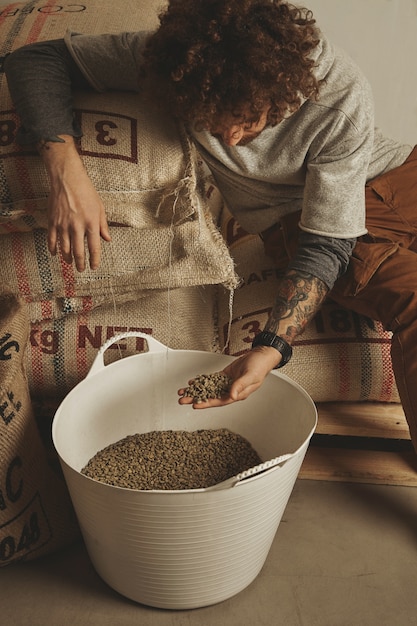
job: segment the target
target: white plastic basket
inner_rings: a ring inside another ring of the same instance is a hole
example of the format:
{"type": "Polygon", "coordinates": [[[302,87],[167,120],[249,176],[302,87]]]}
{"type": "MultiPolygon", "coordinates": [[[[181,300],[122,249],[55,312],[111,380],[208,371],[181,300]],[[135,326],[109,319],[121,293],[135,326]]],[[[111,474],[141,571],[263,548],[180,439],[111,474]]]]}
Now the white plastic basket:
{"type": "Polygon", "coordinates": [[[169,609],[189,609],[217,603],[238,593],[254,580],[264,563],[292,490],[317,421],[317,413],[313,402],[306,392],[283,374],[274,372],[267,376],[261,389],[246,400],[223,407],[195,411],[188,405],[179,405],[177,391],[196,375],[222,370],[232,357],[212,353],[170,349],[144,333],[127,333],[112,339],[101,348],[87,377],[70,392],[57,410],[53,424],[53,438],[89,555],[98,574],[114,589],[129,598],[147,605],[169,609]],[[196,430],[227,428],[245,437],[254,447],[263,461],[261,465],[219,485],[206,489],[175,491],[146,491],[125,489],[100,483],[81,474],[81,470],[96,452],[128,435],[156,430],[196,430]],[[144,337],[148,345],[148,352],[126,358],[105,367],[103,353],[114,343],[130,335],[144,337]]]}

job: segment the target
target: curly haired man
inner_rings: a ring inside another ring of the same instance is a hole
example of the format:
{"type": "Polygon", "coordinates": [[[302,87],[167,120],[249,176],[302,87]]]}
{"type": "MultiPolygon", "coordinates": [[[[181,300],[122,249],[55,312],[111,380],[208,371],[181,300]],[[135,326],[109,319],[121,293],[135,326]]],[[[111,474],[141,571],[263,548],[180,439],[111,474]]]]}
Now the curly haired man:
{"type": "MultiPolygon", "coordinates": [[[[51,178],[49,246],[53,254],[59,241],[65,260],[85,269],[84,241],[87,237],[91,267],[97,267],[100,257],[100,238],[110,238],[102,203],[84,170],[72,139],[81,133],[72,123],[71,88],[140,90],[145,84],[162,97],[170,112],[185,125],[214,176],[231,211],[246,230],[261,235],[267,252],[284,272],[271,313],[264,330],[254,338],[253,349],[226,368],[233,381],[228,397],[199,404],[198,409],[242,400],[261,386],[266,375],[274,368],[284,366],[291,356],[293,342],[329,295],[342,305],[379,321],[392,333],[392,360],[397,384],[414,444],[417,450],[417,150],[384,137],[374,126],[373,98],[367,81],[348,55],[333,46],[317,27],[310,11],[292,6],[283,0],[171,0],[155,33],[123,33],[116,35],[70,35],[64,40],[30,45],[11,54],[5,63],[10,89],[22,121],[20,140],[39,144],[51,178]]],[[[180,403],[193,401],[182,397],[180,403]]]]}

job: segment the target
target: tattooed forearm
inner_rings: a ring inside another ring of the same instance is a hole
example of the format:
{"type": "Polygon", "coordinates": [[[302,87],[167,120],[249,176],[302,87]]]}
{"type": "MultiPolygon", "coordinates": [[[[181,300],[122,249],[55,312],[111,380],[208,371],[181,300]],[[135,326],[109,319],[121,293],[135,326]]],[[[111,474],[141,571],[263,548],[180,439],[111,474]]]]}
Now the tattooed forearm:
{"type": "Polygon", "coordinates": [[[265,328],[265,330],[278,334],[291,343],[295,337],[302,333],[305,327],[319,309],[328,292],[327,286],[318,278],[309,274],[295,270],[291,270],[286,273],[280,284],[278,294],[273,308],[265,328]]]}

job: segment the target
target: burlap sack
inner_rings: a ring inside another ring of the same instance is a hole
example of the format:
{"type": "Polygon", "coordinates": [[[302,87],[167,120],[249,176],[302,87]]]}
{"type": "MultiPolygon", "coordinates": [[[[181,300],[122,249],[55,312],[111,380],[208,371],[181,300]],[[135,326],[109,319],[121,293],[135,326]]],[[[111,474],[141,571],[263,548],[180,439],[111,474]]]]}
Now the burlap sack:
{"type": "MultiPolygon", "coordinates": [[[[351,312],[328,300],[303,333],[294,343],[294,352],[291,361],[285,366],[284,373],[299,383],[316,402],[333,401],[363,401],[400,402],[392,369],[390,355],[391,333],[384,331],[380,323],[351,312]]],[[[229,295],[223,291],[219,300],[219,322],[220,344],[227,354],[240,355],[249,350],[256,332],[263,328],[275,299],[280,274],[265,255],[262,242],[258,236],[249,235],[237,223],[225,208],[222,219],[222,231],[236,263],[236,270],[243,280],[240,288],[235,292],[231,324],[229,324],[229,295]]]]}
{"type": "MultiPolygon", "coordinates": [[[[140,331],[151,335],[169,348],[211,351],[219,351],[217,330],[215,326],[216,286],[182,288],[171,290],[152,290],[137,301],[121,305],[111,302],[86,313],[68,315],[63,318],[32,323],[27,354],[27,369],[30,392],[34,396],[62,398],[87,375],[99,348],[111,337],[130,330],[140,331]]],[[[144,351],[144,343],[142,339],[128,338],[107,350],[105,354],[105,364],[144,351]]]]}
{"type": "MultiPolygon", "coordinates": [[[[35,231],[34,237],[27,240],[27,234],[15,233],[7,237],[1,237],[0,256],[3,260],[0,272],[0,283],[14,284],[13,291],[18,293],[27,303],[30,322],[62,318],[69,314],[88,313],[96,307],[108,303],[110,299],[117,300],[118,305],[145,297],[154,287],[153,283],[148,289],[139,289],[135,286],[127,285],[124,291],[120,289],[114,292],[111,286],[107,289],[106,283],[97,285],[90,290],[86,284],[83,295],[77,295],[74,285],[76,272],[73,267],[59,261],[60,273],[50,271],[51,260],[46,247],[45,231],[35,231]],[[63,283],[63,296],[56,295],[57,276],[63,283]],[[33,299],[32,291],[37,291],[40,299],[33,299]]],[[[219,220],[223,204],[221,196],[210,175],[204,175],[204,194],[207,200],[210,212],[215,221],[219,220]]],[[[129,238],[126,229],[114,229],[113,231],[122,251],[121,258],[126,260],[127,265],[131,264],[133,251],[127,247],[129,238]],[[127,243],[123,245],[123,235],[127,243]]],[[[189,276],[189,282],[194,285],[194,277],[192,270],[195,264],[191,257],[182,266],[189,276]]],[[[184,276],[180,280],[185,283],[184,276]]]]}
{"type": "MultiPolygon", "coordinates": [[[[14,141],[18,122],[11,102],[4,75],[0,75],[0,118],[2,126],[0,161],[0,227],[3,233],[0,260],[3,282],[30,303],[48,301],[55,307],[54,299],[93,296],[111,291],[115,299],[135,290],[172,288],[205,284],[223,284],[232,288],[236,283],[232,259],[214,223],[203,188],[201,166],[192,146],[183,130],[140,95],[128,93],[79,94],[76,99],[77,113],[84,133],[80,148],[86,168],[105,204],[107,217],[112,225],[112,242],[104,245],[101,267],[93,272],[88,269],[81,274],[65,264],[59,257],[51,258],[46,248],[45,214],[48,191],[47,176],[40,157],[32,150],[18,146],[14,141]]],[[[36,1],[11,7],[0,22],[0,56],[27,42],[59,37],[68,29],[91,33],[152,28],[157,23],[155,3],[124,0],[115,6],[113,0],[88,0],[81,5],[66,5],[36,1]]]]}
{"type": "Polygon", "coordinates": [[[32,410],[24,364],[29,325],[26,308],[18,302],[14,296],[2,293],[0,297],[0,567],[19,560],[30,560],[51,552],[73,541],[80,535],[64,481],[55,465],[51,464],[46,448],[42,442],[32,410]]]}
{"type": "Polygon", "coordinates": [[[81,274],[58,257],[50,257],[47,248],[47,235],[45,230],[38,230],[28,233],[13,233],[1,236],[0,257],[0,274],[2,282],[10,285],[14,293],[24,298],[31,306],[31,320],[43,319],[61,308],[61,315],[65,310],[65,302],[86,297],[90,299],[74,305],[77,309],[84,309],[89,303],[94,307],[102,302],[103,296],[123,302],[139,292],[148,289],[165,289],[219,283],[232,288],[236,282],[234,266],[220,233],[213,227],[211,240],[204,247],[200,246],[206,226],[201,230],[195,221],[177,226],[173,240],[169,229],[150,229],[144,238],[140,229],[111,227],[112,243],[104,246],[100,268],[94,272],[87,270],[81,274]]]}

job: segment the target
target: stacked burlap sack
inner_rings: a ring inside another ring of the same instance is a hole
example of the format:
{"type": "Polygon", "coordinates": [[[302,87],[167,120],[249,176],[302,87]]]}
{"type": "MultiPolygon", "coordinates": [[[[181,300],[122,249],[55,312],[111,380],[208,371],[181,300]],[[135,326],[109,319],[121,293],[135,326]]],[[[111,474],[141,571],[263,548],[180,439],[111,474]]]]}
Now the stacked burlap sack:
{"type": "MultiPolygon", "coordinates": [[[[112,241],[103,245],[102,260],[99,270],[80,273],[57,257],[51,257],[47,249],[46,208],[49,186],[44,166],[33,148],[20,148],[14,141],[18,123],[3,77],[1,88],[1,115],[10,130],[10,140],[2,150],[0,256],[2,281],[27,303],[31,325],[27,355],[28,377],[32,396],[54,395],[61,398],[87,374],[97,350],[109,337],[127,330],[141,330],[151,334],[169,347],[208,350],[216,349],[217,334],[214,322],[217,284],[234,287],[236,281],[233,264],[225,244],[214,222],[219,203],[208,198],[210,187],[205,184],[202,170],[193,148],[183,130],[141,96],[133,93],[77,94],[75,100],[76,113],[83,131],[80,148],[86,168],[105,205],[112,241]]],[[[156,23],[156,11],[149,2],[124,1],[116,7],[111,0],[90,0],[82,5],[31,2],[9,11],[1,26],[2,54],[29,41],[63,36],[67,29],[88,33],[152,28],[156,23]]],[[[142,341],[128,339],[106,357],[108,361],[143,350],[142,341]]]]}
{"type": "MultiPolygon", "coordinates": [[[[59,402],[87,374],[98,351],[108,338],[131,330],[144,331],[173,349],[219,350],[216,320],[217,291],[220,285],[227,291],[237,284],[233,261],[216,224],[221,203],[184,131],[139,94],[75,94],[76,115],[84,133],[79,147],[87,170],[103,200],[113,241],[103,244],[101,268],[81,273],[47,251],[46,210],[49,186],[44,166],[34,147],[20,147],[15,140],[19,122],[13,108],[4,75],[0,74],[0,113],[2,136],[0,159],[0,286],[7,291],[9,301],[19,303],[8,315],[8,323],[21,337],[16,339],[6,326],[2,337],[6,345],[19,339],[19,393],[3,384],[1,389],[22,406],[19,436],[10,436],[12,426],[3,424],[1,468],[0,497],[0,564],[7,564],[18,559],[33,558],[72,540],[74,520],[66,514],[66,524],[47,511],[42,484],[52,450],[35,437],[35,430],[50,435],[50,421],[59,402]],[[37,459],[42,476],[32,471],[37,459]]],[[[152,28],[157,22],[155,3],[124,0],[116,5],[112,0],[88,0],[82,4],[33,1],[4,8],[0,21],[0,57],[28,42],[61,37],[68,30],[91,33],[152,28]]],[[[106,352],[105,363],[145,350],[144,340],[128,337],[106,352]]],[[[49,496],[70,505],[63,481],[49,487],[49,496]]]]}
{"type": "Polygon", "coordinates": [[[56,460],[51,453],[49,433],[43,441],[40,434],[43,429],[38,427],[33,411],[26,374],[25,353],[29,332],[29,322],[27,308],[14,294],[0,289],[0,567],[22,559],[33,559],[65,546],[79,537],[78,527],[67,490],[56,460]]]}

